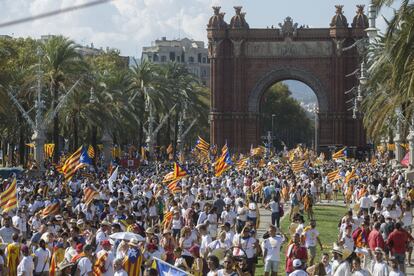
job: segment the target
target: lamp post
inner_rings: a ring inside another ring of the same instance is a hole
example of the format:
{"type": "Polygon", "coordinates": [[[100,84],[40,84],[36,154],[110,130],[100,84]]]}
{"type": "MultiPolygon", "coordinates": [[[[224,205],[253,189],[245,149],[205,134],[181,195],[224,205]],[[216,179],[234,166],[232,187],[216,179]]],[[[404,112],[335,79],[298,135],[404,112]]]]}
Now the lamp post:
{"type": "Polygon", "coordinates": [[[272,118],[271,133],[272,139],[271,148],[275,147],[274,146],[275,132],[275,124],[276,114],[272,114],[272,118]]]}
{"type": "Polygon", "coordinates": [[[413,180],[414,178],[414,114],[411,119],[411,121],[409,133],[407,137],[407,140],[409,144],[409,166],[407,171],[406,172],[407,177],[409,180],[413,180]]]}
{"type": "Polygon", "coordinates": [[[315,131],[314,135],[315,135],[314,150],[317,154],[318,150],[318,141],[319,137],[318,137],[319,119],[319,110],[318,106],[315,105],[314,112],[314,125],[315,131]]]}
{"type": "MultiPolygon", "coordinates": [[[[42,113],[44,108],[44,103],[42,99],[41,91],[42,89],[42,85],[41,80],[42,80],[41,59],[43,52],[39,46],[36,53],[38,57],[37,83],[37,96],[35,102],[36,113],[35,120],[35,125],[33,131],[32,139],[34,144],[34,159],[37,163],[41,171],[45,170],[44,169],[44,146],[46,138],[44,130],[43,119],[42,113]]],[[[54,150],[58,150],[56,147],[54,150]]]]}

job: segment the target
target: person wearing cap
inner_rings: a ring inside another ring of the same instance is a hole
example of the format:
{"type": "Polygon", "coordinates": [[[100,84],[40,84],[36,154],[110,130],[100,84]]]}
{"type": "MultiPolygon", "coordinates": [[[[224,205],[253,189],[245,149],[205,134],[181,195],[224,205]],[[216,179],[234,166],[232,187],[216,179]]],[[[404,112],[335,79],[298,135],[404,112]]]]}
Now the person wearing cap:
{"type": "Polygon", "coordinates": [[[25,245],[24,244],[21,248],[21,250],[23,257],[17,267],[17,273],[14,275],[28,276],[32,276],[34,271],[35,267],[32,256],[30,254],[29,247],[25,245]]]}
{"type": "Polygon", "coordinates": [[[389,274],[389,268],[387,264],[384,260],[384,252],[382,248],[378,247],[376,248],[375,248],[373,254],[374,252],[375,257],[370,269],[371,271],[372,276],[388,276],[389,274]]]}
{"type": "Polygon", "coordinates": [[[294,269],[295,270],[288,275],[291,276],[308,276],[308,273],[302,269],[304,265],[300,259],[294,259],[292,263],[294,269]]]}
{"type": "Polygon", "coordinates": [[[92,258],[93,249],[91,245],[85,245],[83,248],[83,252],[80,253],[80,256],[77,261],[77,273],[79,273],[79,275],[92,276],[93,276],[93,269],[92,258]]]}
{"type": "Polygon", "coordinates": [[[112,247],[110,240],[106,239],[107,240],[102,240],[100,243],[102,249],[96,253],[96,260],[94,266],[94,270],[95,274],[103,275],[104,276],[110,276],[114,274],[113,267],[114,255],[111,249],[112,247]]]}
{"type": "Polygon", "coordinates": [[[100,228],[97,230],[95,240],[96,238],[97,249],[96,247],[96,252],[99,252],[102,248],[102,241],[107,240],[108,240],[108,235],[110,231],[111,224],[107,221],[106,222],[105,220],[100,223],[100,228]]]}

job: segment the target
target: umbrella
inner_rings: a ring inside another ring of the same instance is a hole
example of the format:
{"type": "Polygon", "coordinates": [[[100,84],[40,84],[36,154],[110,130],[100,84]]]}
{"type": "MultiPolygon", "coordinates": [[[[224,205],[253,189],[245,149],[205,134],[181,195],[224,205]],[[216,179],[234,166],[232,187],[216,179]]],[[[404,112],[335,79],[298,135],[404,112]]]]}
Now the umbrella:
{"type": "Polygon", "coordinates": [[[132,239],[137,239],[139,241],[145,241],[145,237],[144,239],[141,235],[130,232],[119,232],[111,235],[110,236],[111,239],[128,240],[128,241],[132,239]]]}

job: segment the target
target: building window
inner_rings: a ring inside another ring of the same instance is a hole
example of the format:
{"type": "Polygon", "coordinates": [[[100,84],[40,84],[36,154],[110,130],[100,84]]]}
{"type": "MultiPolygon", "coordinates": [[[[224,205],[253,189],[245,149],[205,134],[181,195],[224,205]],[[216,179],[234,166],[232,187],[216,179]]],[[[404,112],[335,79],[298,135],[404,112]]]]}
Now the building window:
{"type": "Polygon", "coordinates": [[[176,59],[177,62],[180,62],[180,56],[177,56],[176,59]]]}
{"type": "Polygon", "coordinates": [[[189,59],[189,63],[194,63],[194,57],[190,56],[189,59]]]}
{"type": "Polygon", "coordinates": [[[169,57],[170,61],[174,62],[175,60],[175,52],[170,52],[169,57]]]}
{"type": "Polygon", "coordinates": [[[210,64],[210,60],[211,59],[207,58],[207,63],[210,64]]]}
{"type": "Polygon", "coordinates": [[[152,56],[147,56],[148,60],[148,61],[152,62],[152,56]]]}
{"type": "Polygon", "coordinates": [[[201,71],[201,77],[206,77],[207,73],[206,69],[204,68],[202,68],[201,71]]]}
{"type": "Polygon", "coordinates": [[[207,58],[205,57],[203,57],[202,62],[202,63],[206,64],[204,63],[207,63],[207,58]]]}
{"type": "Polygon", "coordinates": [[[154,62],[158,62],[159,60],[158,54],[154,54],[153,59],[154,62]]]}
{"type": "Polygon", "coordinates": [[[166,62],[167,60],[166,56],[161,56],[161,62],[166,62]]]}
{"type": "Polygon", "coordinates": [[[200,53],[198,53],[198,63],[201,63],[202,61],[202,54],[200,53]]]}

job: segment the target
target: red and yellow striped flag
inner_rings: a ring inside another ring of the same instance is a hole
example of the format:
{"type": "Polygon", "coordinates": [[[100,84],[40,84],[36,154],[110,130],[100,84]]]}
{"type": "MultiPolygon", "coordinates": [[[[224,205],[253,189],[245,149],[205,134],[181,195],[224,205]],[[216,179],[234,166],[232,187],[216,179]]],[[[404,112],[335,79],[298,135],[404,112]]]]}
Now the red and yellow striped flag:
{"type": "Polygon", "coordinates": [[[95,158],[95,151],[93,146],[91,145],[89,145],[88,148],[87,153],[90,158],[93,159],[95,158]]]}
{"type": "Polygon", "coordinates": [[[93,267],[93,272],[94,276],[97,276],[104,275],[105,271],[105,264],[108,256],[108,252],[107,252],[103,254],[98,258],[96,260],[93,267]]]}
{"type": "Polygon", "coordinates": [[[62,170],[65,177],[65,181],[69,181],[74,175],[79,168],[81,153],[82,155],[82,149],[83,147],[82,146],[77,150],[68,158],[66,160],[63,165],[62,170]]]}
{"type": "Polygon", "coordinates": [[[334,181],[339,179],[340,175],[340,170],[338,169],[336,170],[335,170],[331,172],[330,172],[327,174],[328,180],[331,184],[334,181]]]}
{"type": "Polygon", "coordinates": [[[84,201],[86,205],[89,205],[99,193],[95,190],[89,187],[88,187],[84,189],[84,201]]]}
{"type": "Polygon", "coordinates": [[[300,171],[304,168],[304,165],[305,161],[301,160],[303,161],[300,161],[292,162],[292,170],[296,173],[300,171]]]}
{"type": "Polygon", "coordinates": [[[60,206],[59,203],[55,203],[48,206],[43,209],[42,208],[41,214],[42,218],[47,218],[45,217],[50,216],[58,214],[60,210],[60,206]]]}
{"type": "Polygon", "coordinates": [[[17,208],[17,192],[16,179],[14,179],[11,184],[7,187],[5,191],[0,194],[0,209],[1,207],[3,213],[5,213],[17,208]]]}
{"type": "Polygon", "coordinates": [[[347,185],[349,181],[355,178],[357,178],[357,176],[355,170],[356,169],[352,169],[352,170],[349,174],[345,176],[345,182],[347,185]]]}
{"type": "Polygon", "coordinates": [[[163,222],[162,220],[162,224],[165,230],[166,227],[167,229],[169,225],[172,220],[173,216],[173,211],[167,211],[164,215],[163,222]]]}

